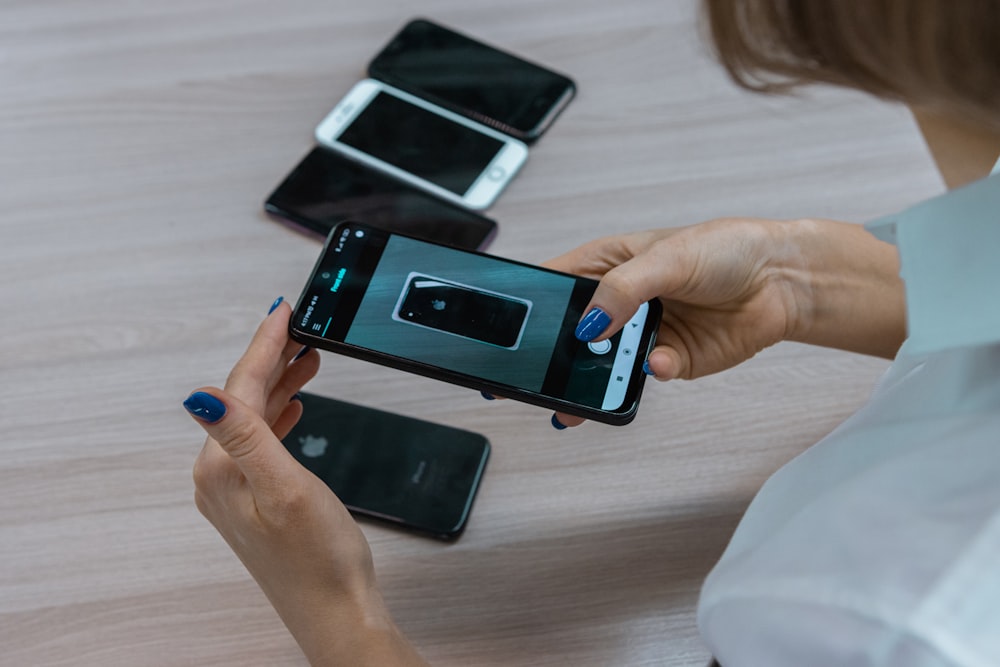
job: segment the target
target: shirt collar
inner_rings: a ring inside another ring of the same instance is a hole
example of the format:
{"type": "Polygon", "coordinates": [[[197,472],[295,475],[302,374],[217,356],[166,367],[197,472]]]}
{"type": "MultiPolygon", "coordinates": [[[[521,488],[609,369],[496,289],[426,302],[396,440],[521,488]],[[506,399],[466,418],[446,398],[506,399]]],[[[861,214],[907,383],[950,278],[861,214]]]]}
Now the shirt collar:
{"type": "Polygon", "coordinates": [[[991,176],[916,205],[898,214],[871,221],[866,226],[876,237],[896,245],[899,251],[901,267],[900,274],[905,283],[908,325],[908,338],[904,349],[910,354],[925,354],[950,349],[1000,343],[1000,162],[991,176]]]}

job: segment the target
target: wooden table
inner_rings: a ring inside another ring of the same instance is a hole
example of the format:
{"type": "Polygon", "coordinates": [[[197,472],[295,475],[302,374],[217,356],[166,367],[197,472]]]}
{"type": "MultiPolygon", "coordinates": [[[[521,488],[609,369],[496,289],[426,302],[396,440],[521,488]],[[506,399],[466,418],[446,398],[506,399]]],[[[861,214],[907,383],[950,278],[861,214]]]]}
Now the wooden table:
{"type": "MultiPolygon", "coordinates": [[[[501,223],[493,253],[535,263],[601,235],[738,214],[771,217],[820,216],[863,221],[943,190],[908,112],[851,93],[825,89],[794,99],[757,97],[735,89],[712,60],[689,1],[509,0],[505,3],[284,0],[92,0],[8,0],[0,6],[0,563],[0,663],[7,665],[298,665],[305,660],[256,585],[194,505],[190,468],[204,437],[180,406],[190,389],[221,383],[275,296],[296,297],[321,246],[264,216],[261,201],[310,145],[314,125],[363,73],[368,60],[404,22],[417,12],[566,72],[578,82],[579,95],[532,152],[527,165],[489,213],[501,223]]],[[[625,429],[595,425],[556,433],[546,412],[512,402],[487,403],[477,393],[329,354],[309,390],[482,432],[493,442],[493,454],[467,533],[452,545],[365,523],[386,597],[400,625],[432,662],[444,665],[703,665],[707,658],[693,619],[698,590],[756,489],[773,470],[828,432],[864,400],[884,361],[784,343],[737,369],[696,382],[650,383],[638,419],[625,429]]]]}

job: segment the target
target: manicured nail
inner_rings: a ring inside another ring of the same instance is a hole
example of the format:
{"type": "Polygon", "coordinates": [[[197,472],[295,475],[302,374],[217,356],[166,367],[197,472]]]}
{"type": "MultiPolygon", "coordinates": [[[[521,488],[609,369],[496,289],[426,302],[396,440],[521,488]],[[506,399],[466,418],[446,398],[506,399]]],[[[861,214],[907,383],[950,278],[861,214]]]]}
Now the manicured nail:
{"type": "Polygon", "coordinates": [[[601,309],[595,307],[589,311],[585,317],[579,323],[575,331],[575,335],[578,340],[585,342],[591,341],[605,331],[611,321],[611,317],[601,309]]]}
{"type": "Polygon", "coordinates": [[[481,394],[483,398],[490,401],[495,400],[495,397],[489,393],[485,391],[481,391],[481,394]]]}
{"type": "Polygon", "coordinates": [[[292,358],[291,362],[295,362],[307,354],[312,348],[308,346],[305,346],[292,358]]]}
{"type": "Polygon", "coordinates": [[[282,303],[284,298],[283,296],[279,296],[273,303],[268,312],[268,316],[282,303]]]}
{"type": "Polygon", "coordinates": [[[648,359],[644,361],[642,368],[645,374],[651,376],[655,376],[655,372],[651,368],[648,359]]]}
{"type": "Polygon", "coordinates": [[[560,422],[554,413],[551,418],[551,423],[553,427],[557,430],[564,430],[568,427],[560,422]]]}
{"type": "Polygon", "coordinates": [[[226,414],[226,408],[223,402],[210,394],[198,391],[191,394],[183,403],[188,412],[197,418],[208,423],[214,423],[220,420],[226,414]]]}

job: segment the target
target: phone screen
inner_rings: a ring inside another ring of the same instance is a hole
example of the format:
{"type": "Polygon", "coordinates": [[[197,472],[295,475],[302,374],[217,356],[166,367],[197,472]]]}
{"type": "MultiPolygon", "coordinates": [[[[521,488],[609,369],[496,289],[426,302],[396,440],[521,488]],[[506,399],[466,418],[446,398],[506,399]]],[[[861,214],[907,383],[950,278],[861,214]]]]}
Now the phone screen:
{"type": "Polygon", "coordinates": [[[480,434],[302,392],[303,416],[282,442],[299,462],[325,482],[348,508],[357,513],[391,521],[444,538],[455,537],[464,527],[489,455],[489,442],[480,434]]]}
{"type": "Polygon", "coordinates": [[[421,96],[523,139],[535,139],[571,99],[575,89],[573,82],[567,77],[429,21],[417,19],[407,24],[369,64],[369,75],[421,96]]]}
{"type": "Polygon", "coordinates": [[[471,129],[393,95],[380,90],[337,138],[339,142],[441,187],[461,197],[468,191],[504,147],[504,141],[471,129]]]}
{"type": "Polygon", "coordinates": [[[265,201],[265,210],[325,238],[336,224],[348,220],[358,221],[380,228],[466,249],[484,249],[495,235],[496,223],[487,217],[435,198],[327,149],[316,147],[311,150],[265,201]]]}
{"type": "Polygon", "coordinates": [[[651,313],[657,305],[644,304],[625,328],[606,341],[588,344],[576,340],[574,330],[596,287],[596,281],[486,255],[454,249],[352,223],[336,227],[298,303],[290,325],[293,337],[301,342],[472,387],[493,389],[496,393],[611,423],[624,423],[634,415],[644,376],[641,366],[660,315],[651,313]]]}

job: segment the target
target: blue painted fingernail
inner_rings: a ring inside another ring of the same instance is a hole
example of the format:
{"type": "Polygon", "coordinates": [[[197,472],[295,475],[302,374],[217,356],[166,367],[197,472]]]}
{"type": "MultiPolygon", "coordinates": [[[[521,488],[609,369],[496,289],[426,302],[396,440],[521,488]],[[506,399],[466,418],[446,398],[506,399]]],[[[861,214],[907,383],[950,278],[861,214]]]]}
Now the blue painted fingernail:
{"type": "Polygon", "coordinates": [[[564,430],[568,427],[560,422],[554,413],[551,418],[551,423],[553,427],[557,430],[564,430]]]}
{"type": "Polygon", "coordinates": [[[483,398],[490,401],[495,400],[495,397],[489,393],[485,391],[481,391],[481,394],[483,398]]]}
{"type": "Polygon", "coordinates": [[[292,359],[292,363],[298,360],[307,354],[312,348],[308,346],[304,346],[292,359]]]}
{"type": "Polygon", "coordinates": [[[644,361],[642,368],[645,374],[651,376],[655,376],[655,372],[651,368],[648,359],[644,361]]]}
{"type": "Polygon", "coordinates": [[[220,420],[226,414],[226,408],[224,403],[217,398],[208,393],[199,391],[191,394],[182,404],[189,413],[199,419],[208,423],[214,423],[220,420]]]}
{"type": "Polygon", "coordinates": [[[611,321],[611,317],[601,309],[595,307],[589,311],[585,317],[580,322],[576,328],[575,335],[578,340],[585,342],[591,341],[605,331],[611,321]]]}
{"type": "Polygon", "coordinates": [[[279,296],[273,303],[268,311],[268,315],[274,312],[275,309],[282,303],[284,298],[283,296],[279,296]]]}

